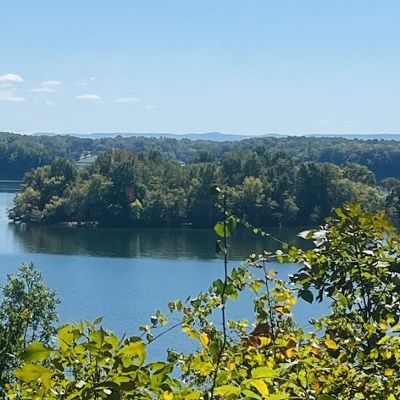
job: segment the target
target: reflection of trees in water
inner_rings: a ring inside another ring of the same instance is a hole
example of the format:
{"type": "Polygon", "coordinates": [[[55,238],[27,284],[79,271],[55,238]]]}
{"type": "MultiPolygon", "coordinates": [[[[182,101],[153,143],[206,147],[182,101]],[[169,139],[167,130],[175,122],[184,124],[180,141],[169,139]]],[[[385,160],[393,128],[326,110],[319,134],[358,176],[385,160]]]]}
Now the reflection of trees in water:
{"type": "MultiPolygon", "coordinates": [[[[15,225],[11,224],[10,229],[14,237],[25,250],[36,253],[40,253],[118,257],[141,257],[145,256],[167,258],[176,258],[183,257],[205,259],[215,258],[214,250],[216,237],[211,230],[175,229],[119,229],[97,228],[71,228],[60,226],[53,226],[15,225]]],[[[231,257],[239,259],[246,257],[249,253],[267,248],[271,250],[278,248],[272,240],[258,238],[246,230],[239,230],[230,241],[231,257]]],[[[301,245],[300,239],[295,236],[300,229],[274,229],[272,233],[285,241],[301,245]]]]}

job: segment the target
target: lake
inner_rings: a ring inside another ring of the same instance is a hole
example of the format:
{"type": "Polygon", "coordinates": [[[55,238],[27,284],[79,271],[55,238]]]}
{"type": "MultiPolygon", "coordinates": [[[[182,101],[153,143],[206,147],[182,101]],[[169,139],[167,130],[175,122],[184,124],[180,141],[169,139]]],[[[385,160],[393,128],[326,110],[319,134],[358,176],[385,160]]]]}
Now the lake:
{"type": "MultiPolygon", "coordinates": [[[[104,326],[120,334],[137,334],[139,325],[149,323],[149,317],[158,309],[166,311],[168,301],[186,297],[191,294],[195,295],[208,287],[212,280],[223,275],[223,261],[214,254],[216,235],[210,230],[178,229],[143,229],[73,228],[58,226],[32,226],[12,224],[8,221],[6,210],[11,207],[18,183],[0,183],[0,282],[5,283],[7,273],[15,272],[22,262],[33,262],[41,272],[47,285],[56,291],[61,301],[58,310],[61,322],[72,322],[84,319],[93,320],[100,316],[104,316],[104,326]]],[[[277,248],[271,240],[256,238],[249,231],[239,231],[230,242],[230,267],[238,265],[242,259],[254,251],[277,248]]],[[[157,356],[173,342],[175,347],[186,349],[188,345],[181,339],[178,332],[171,332],[152,344],[149,349],[150,353],[157,356]]],[[[301,302],[296,307],[298,321],[305,326],[309,318],[319,315],[325,307],[301,302]]],[[[231,303],[228,309],[228,318],[246,318],[251,310],[248,297],[242,301],[231,303]]],[[[271,233],[286,241],[301,245],[301,240],[295,234],[301,229],[273,229],[271,233]]],[[[296,270],[296,266],[272,263],[270,268],[278,271],[281,278],[285,278],[296,270]]]]}

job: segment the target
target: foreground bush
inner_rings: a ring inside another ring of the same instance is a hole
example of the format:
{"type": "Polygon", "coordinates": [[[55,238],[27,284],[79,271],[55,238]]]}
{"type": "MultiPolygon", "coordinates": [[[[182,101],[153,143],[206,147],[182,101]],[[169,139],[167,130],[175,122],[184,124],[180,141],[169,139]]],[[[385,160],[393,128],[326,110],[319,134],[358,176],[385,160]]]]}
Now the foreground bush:
{"type": "MultiPolygon", "coordinates": [[[[267,399],[350,400],[354,399],[395,400],[400,397],[400,372],[398,367],[400,356],[400,321],[399,236],[381,213],[373,215],[364,214],[358,205],[352,205],[335,211],[335,215],[318,229],[300,233],[302,237],[315,243],[313,249],[304,251],[282,243],[282,249],[274,253],[253,254],[239,266],[230,269],[227,262],[228,242],[238,220],[229,215],[214,228],[221,239],[216,246],[224,256],[224,277],[213,282],[207,291],[185,301],[169,302],[170,317],[157,312],[148,326],[141,327],[142,337],[120,339],[101,327],[101,322],[62,326],[58,333],[57,346],[49,347],[40,342],[30,343],[24,355],[24,364],[15,371],[16,381],[9,385],[8,392],[12,399],[213,399],[267,399]],[[183,330],[189,338],[198,342],[197,350],[186,354],[169,349],[166,361],[146,363],[146,345],[174,327],[183,330]],[[291,310],[297,301],[330,301],[330,313],[312,322],[312,331],[308,332],[294,322],[291,310]],[[247,320],[227,320],[227,309],[247,292],[252,294],[254,314],[247,320]],[[299,263],[299,269],[288,284],[278,279],[275,272],[269,271],[268,263],[274,260],[299,263]],[[179,316],[178,324],[168,326],[168,318],[179,316]]],[[[257,228],[253,228],[256,234],[270,236],[257,228]]]]}
{"type": "Polygon", "coordinates": [[[55,293],[47,288],[42,279],[41,275],[32,264],[22,264],[16,274],[8,275],[6,284],[1,287],[0,322],[0,396],[4,395],[3,388],[11,380],[14,374],[14,369],[20,367],[21,359],[28,343],[38,340],[47,345],[56,331],[55,325],[58,320],[56,312],[56,307],[59,301],[55,293]]]}

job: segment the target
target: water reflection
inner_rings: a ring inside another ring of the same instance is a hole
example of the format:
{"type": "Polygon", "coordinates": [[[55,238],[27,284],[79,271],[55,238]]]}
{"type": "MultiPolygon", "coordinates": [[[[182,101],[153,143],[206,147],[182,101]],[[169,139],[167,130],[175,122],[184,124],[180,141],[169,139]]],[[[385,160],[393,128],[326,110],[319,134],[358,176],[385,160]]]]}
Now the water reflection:
{"type": "MultiPolygon", "coordinates": [[[[129,258],[138,257],[151,257],[171,259],[184,258],[208,260],[216,258],[215,251],[216,236],[211,229],[198,230],[190,229],[122,229],[82,227],[50,226],[40,226],[21,224],[8,224],[4,234],[22,250],[28,253],[74,255],[129,258]]],[[[265,249],[274,250],[280,247],[271,239],[267,239],[255,236],[249,230],[239,229],[230,240],[230,258],[238,260],[242,259],[252,252],[259,252],[265,249]]],[[[12,206],[14,193],[20,188],[21,181],[0,181],[0,219],[2,223],[7,222],[6,209],[12,206]]],[[[302,228],[272,228],[267,231],[282,240],[298,246],[304,246],[305,242],[296,236],[302,228]]]]}
{"type": "MultiPolygon", "coordinates": [[[[0,193],[0,282],[4,282],[6,274],[14,272],[22,261],[34,262],[43,274],[47,285],[56,290],[61,301],[58,309],[62,323],[84,319],[92,320],[104,315],[106,326],[120,334],[137,334],[137,327],[148,322],[150,316],[158,309],[166,310],[166,305],[171,299],[184,298],[207,288],[212,280],[222,275],[222,265],[214,253],[216,237],[212,230],[172,229],[117,229],[95,228],[70,228],[62,226],[32,226],[9,224],[5,210],[13,205],[13,193],[0,193]]],[[[258,238],[248,231],[239,230],[231,239],[231,258],[241,260],[253,251],[276,248],[276,244],[270,240],[258,238]]],[[[173,341],[178,350],[187,351],[186,341],[182,341],[175,330],[159,339],[149,350],[150,356],[161,357],[173,341]]],[[[321,315],[321,305],[310,305],[300,302],[296,305],[298,321],[305,327],[309,318],[321,315]]],[[[251,311],[251,305],[246,297],[227,310],[229,318],[247,319],[251,311]]],[[[281,239],[301,246],[304,242],[295,235],[300,229],[273,229],[269,231],[281,239]]],[[[296,265],[279,265],[272,263],[270,268],[277,270],[283,279],[296,270],[296,265]]],[[[237,264],[232,261],[231,268],[237,264]]]]}
{"type": "MultiPolygon", "coordinates": [[[[107,257],[156,257],[172,259],[178,258],[211,259],[217,258],[214,251],[216,236],[211,230],[177,229],[126,229],[98,228],[73,228],[62,226],[35,226],[22,224],[18,225],[10,224],[9,228],[19,247],[27,252],[38,253],[74,255],[83,255],[107,257]]],[[[234,259],[242,259],[252,252],[259,252],[264,249],[274,250],[280,247],[271,239],[265,239],[257,237],[248,231],[239,229],[230,241],[230,256],[234,259]]],[[[299,246],[304,245],[304,241],[296,236],[299,229],[275,229],[268,231],[283,240],[299,246]]]]}
{"type": "Polygon", "coordinates": [[[17,180],[0,180],[0,193],[14,193],[18,192],[21,186],[22,182],[23,181],[17,180]]]}

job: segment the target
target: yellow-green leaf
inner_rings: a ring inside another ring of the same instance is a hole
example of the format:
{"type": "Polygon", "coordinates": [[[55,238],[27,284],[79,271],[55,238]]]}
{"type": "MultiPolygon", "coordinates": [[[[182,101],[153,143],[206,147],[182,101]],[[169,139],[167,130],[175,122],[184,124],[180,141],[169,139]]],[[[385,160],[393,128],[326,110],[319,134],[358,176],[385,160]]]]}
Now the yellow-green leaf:
{"type": "Polygon", "coordinates": [[[208,336],[205,332],[204,332],[200,334],[200,338],[201,344],[205,347],[209,346],[210,340],[208,336]]]}
{"type": "Polygon", "coordinates": [[[231,385],[221,385],[223,386],[216,387],[214,391],[214,394],[222,396],[228,396],[234,394],[240,394],[241,390],[240,387],[235,386],[231,385]]]}
{"type": "Polygon", "coordinates": [[[254,387],[256,388],[261,395],[265,396],[269,394],[268,386],[266,384],[262,379],[255,379],[253,382],[254,387]]]}
{"type": "Polygon", "coordinates": [[[138,359],[139,366],[140,364],[141,366],[144,362],[146,357],[146,348],[145,344],[141,341],[132,341],[123,347],[120,351],[121,354],[126,356],[130,356],[138,359]]]}
{"type": "Polygon", "coordinates": [[[386,370],[385,368],[384,375],[388,377],[389,377],[393,375],[394,371],[393,369],[387,368],[386,370]]]}
{"type": "Polygon", "coordinates": [[[327,339],[324,341],[324,345],[325,344],[327,348],[334,350],[337,349],[337,344],[331,339],[327,339]]]}
{"type": "Polygon", "coordinates": [[[254,378],[272,378],[276,377],[278,373],[277,371],[272,369],[273,368],[265,367],[260,367],[256,368],[251,371],[251,376],[254,378]]]}
{"type": "Polygon", "coordinates": [[[28,382],[37,381],[40,379],[43,386],[47,389],[51,387],[51,382],[52,372],[47,368],[40,365],[30,364],[25,364],[24,366],[15,372],[16,377],[24,382],[28,382]]]}
{"type": "Polygon", "coordinates": [[[31,342],[27,347],[23,356],[23,360],[33,362],[38,361],[42,361],[48,357],[51,352],[51,350],[46,347],[43,343],[39,342],[31,342]]]}

